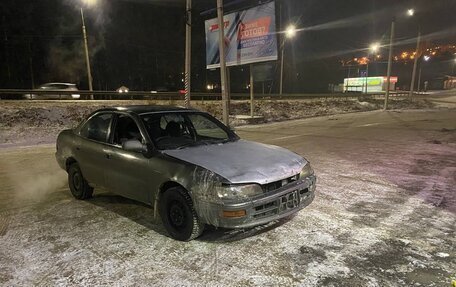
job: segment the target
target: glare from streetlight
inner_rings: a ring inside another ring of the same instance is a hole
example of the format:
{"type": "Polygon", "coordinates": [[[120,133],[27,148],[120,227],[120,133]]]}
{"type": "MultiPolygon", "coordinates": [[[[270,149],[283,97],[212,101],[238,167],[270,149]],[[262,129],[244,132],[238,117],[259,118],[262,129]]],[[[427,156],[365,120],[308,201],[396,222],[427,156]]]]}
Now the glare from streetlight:
{"type": "Polygon", "coordinates": [[[296,34],[296,27],[293,25],[289,25],[286,29],[285,33],[287,38],[293,38],[296,34]]]}
{"type": "Polygon", "coordinates": [[[410,16],[414,16],[415,12],[415,10],[413,9],[408,9],[407,11],[407,15],[410,16]]]}
{"type": "Polygon", "coordinates": [[[423,57],[424,61],[429,61],[431,57],[426,55],[423,57]]]}
{"type": "Polygon", "coordinates": [[[378,52],[379,48],[380,48],[380,44],[378,43],[375,43],[371,44],[370,48],[371,52],[375,53],[378,52]]]}
{"type": "Polygon", "coordinates": [[[96,4],[97,0],[82,0],[83,3],[88,6],[94,6],[96,4]]]}

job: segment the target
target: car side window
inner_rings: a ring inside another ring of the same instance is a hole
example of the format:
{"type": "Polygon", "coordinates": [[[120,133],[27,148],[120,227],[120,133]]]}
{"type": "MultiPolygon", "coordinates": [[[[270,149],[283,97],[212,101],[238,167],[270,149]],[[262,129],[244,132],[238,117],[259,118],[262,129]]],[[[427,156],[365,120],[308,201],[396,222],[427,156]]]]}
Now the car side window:
{"type": "Polygon", "coordinates": [[[112,113],[105,113],[96,115],[89,120],[81,129],[80,134],[83,137],[96,141],[103,142],[107,142],[110,127],[112,118],[112,113]]]}
{"type": "Polygon", "coordinates": [[[144,142],[142,136],[138,127],[136,123],[130,116],[124,115],[119,115],[116,124],[114,131],[113,143],[116,145],[122,146],[123,142],[130,140],[136,140],[144,142]]]}

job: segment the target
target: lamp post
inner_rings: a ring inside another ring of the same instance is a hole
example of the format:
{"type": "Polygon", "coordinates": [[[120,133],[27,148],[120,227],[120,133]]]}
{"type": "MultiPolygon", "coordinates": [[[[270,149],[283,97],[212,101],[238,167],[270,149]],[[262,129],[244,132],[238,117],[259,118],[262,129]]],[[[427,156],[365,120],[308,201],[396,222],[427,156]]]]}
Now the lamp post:
{"type": "MultiPolygon", "coordinates": [[[[418,59],[421,55],[420,54],[420,50],[421,34],[420,27],[418,27],[418,34],[417,38],[415,54],[414,58],[414,62],[412,74],[411,83],[410,87],[409,96],[411,98],[413,96],[415,85],[416,72],[418,59]]],[[[406,12],[409,17],[413,17],[415,15],[415,11],[414,9],[410,9],[406,12]]]]}
{"type": "Polygon", "coordinates": [[[393,49],[394,42],[395,24],[395,18],[392,19],[390,36],[389,53],[388,60],[387,75],[387,79],[386,90],[384,106],[384,110],[388,110],[388,100],[390,92],[391,74],[392,63],[393,49]]]}
{"type": "Polygon", "coordinates": [[[379,51],[380,45],[379,43],[373,43],[369,48],[367,55],[366,63],[366,67],[365,84],[365,92],[367,95],[368,91],[368,85],[369,67],[369,58],[371,53],[374,54],[379,51]]]}
{"type": "Polygon", "coordinates": [[[422,32],[418,31],[418,35],[417,39],[416,48],[414,59],[414,63],[413,67],[411,83],[410,88],[409,95],[410,99],[413,95],[415,86],[415,81],[417,65],[418,58],[420,57],[420,47],[421,37],[421,33],[422,32]]]}
{"type": "MultiPolygon", "coordinates": [[[[393,17],[391,25],[390,41],[389,56],[388,60],[387,81],[386,90],[384,106],[384,110],[388,110],[388,101],[390,92],[391,76],[392,61],[393,49],[394,42],[395,22],[395,17],[393,17]]],[[[413,9],[408,9],[405,14],[409,17],[413,17],[415,14],[415,10],[413,9]]],[[[419,44],[420,39],[418,37],[418,40],[417,47],[419,44]]]]}
{"type": "Polygon", "coordinates": [[[284,59],[284,51],[285,43],[287,38],[289,39],[293,38],[296,34],[296,27],[293,25],[289,25],[285,31],[285,36],[282,41],[281,54],[281,62],[280,79],[279,94],[282,95],[283,91],[283,77],[284,59]]]}
{"type": "Polygon", "coordinates": [[[418,80],[417,92],[420,93],[421,81],[422,70],[422,66],[424,62],[428,62],[430,60],[430,56],[425,55],[423,58],[423,62],[420,63],[420,67],[419,71],[418,80]]]}
{"type": "Polygon", "coordinates": [[[224,37],[225,39],[224,30],[224,17],[223,0],[217,0],[217,14],[219,33],[219,50],[220,66],[221,88],[222,103],[223,115],[222,114],[223,119],[223,123],[229,127],[229,115],[230,111],[229,102],[229,97],[230,97],[228,88],[227,75],[226,63],[225,54],[225,46],[224,37]]]}
{"type": "MultiPolygon", "coordinates": [[[[93,91],[93,87],[92,82],[93,81],[92,76],[91,70],[89,53],[87,35],[84,16],[83,10],[82,6],[80,9],[82,24],[83,39],[84,43],[85,56],[87,72],[88,82],[89,91],[93,91]]],[[[83,0],[83,2],[87,5],[94,5],[96,1],[97,0],[83,0]]],[[[94,99],[93,94],[91,94],[89,99],[93,100],[94,99]]]]}
{"type": "Polygon", "coordinates": [[[191,93],[191,10],[192,4],[191,0],[187,0],[186,3],[186,30],[185,53],[185,105],[188,109],[190,107],[191,93]]]}

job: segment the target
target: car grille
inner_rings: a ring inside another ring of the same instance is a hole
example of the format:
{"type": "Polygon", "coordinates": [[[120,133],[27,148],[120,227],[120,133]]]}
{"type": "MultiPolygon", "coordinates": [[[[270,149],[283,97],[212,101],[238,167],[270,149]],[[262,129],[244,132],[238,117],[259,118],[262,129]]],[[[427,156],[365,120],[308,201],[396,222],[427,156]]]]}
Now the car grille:
{"type": "Polygon", "coordinates": [[[262,218],[272,216],[297,207],[301,204],[302,201],[306,199],[309,191],[306,187],[305,189],[301,190],[296,190],[281,196],[267,203],[261,205],[255,206],[255,211],[253,215],[254,218],[262,218]]]}

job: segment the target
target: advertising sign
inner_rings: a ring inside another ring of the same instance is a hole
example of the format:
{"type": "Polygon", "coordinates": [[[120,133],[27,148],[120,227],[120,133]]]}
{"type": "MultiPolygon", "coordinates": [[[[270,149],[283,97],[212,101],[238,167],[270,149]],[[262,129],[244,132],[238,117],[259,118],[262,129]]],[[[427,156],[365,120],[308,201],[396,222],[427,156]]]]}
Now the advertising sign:
{"type": "MultiPolygon", "coordinates": [[[[344,91],[362,92],[366,91],[366,83],[367,85],[367,92],[381,92],[386,90],[386,85],[387,77],[361,77],[357,78],[344,78],[344,91]]],[[[397,77],[390,77],[390,89],[394,91],[394,85],[397,83],[398,79],[397,77]]]]}
{"type": "Polygon", "coordinates": [[[262,63],[260,64],[254,65],[252,66],[253,72],[253,78],[255,82],[261,82],[268,81],[273,79],[275,73],[274,68],[275,66],[271,63],[262,63]]]}
{"type": "MultiPolygon", "coordinates": [[[[275,32],[275,6],[274,2],[270,2],[244,11],[235,12],[224,16],[224,28],[225,38],[224,38],[226,62],[227,66],[231,66],[247,64],[266,61],[277,60],[277,41],[275,32]]],[[[205,21],[206,39],[206,64],[208,69],[218,68],[220,66],[219,43],[219,33],[218,20],[216,18],[205,21]]]]}

